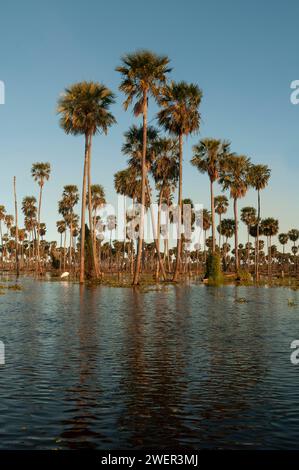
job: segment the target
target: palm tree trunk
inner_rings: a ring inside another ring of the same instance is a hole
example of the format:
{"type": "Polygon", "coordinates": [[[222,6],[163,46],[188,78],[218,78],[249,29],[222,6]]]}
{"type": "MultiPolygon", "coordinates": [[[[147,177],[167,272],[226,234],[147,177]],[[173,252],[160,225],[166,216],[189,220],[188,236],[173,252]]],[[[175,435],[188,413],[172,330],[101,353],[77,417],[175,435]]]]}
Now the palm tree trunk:
{"type": "MultiPolygon", "coordinates": [[[[72,270],[72,244],[73,230],[72,219],[71,220],[70,227],[70,231],[69,248],[69,267],[70,273],[72,270]]],[[[70,216],[72,217],[72,215],[70,216]]]]}
{"type": "Polygon", "coordinates": [[[258,212],[257,225],[257,229],[256,246],[257,244],[256,253],[256,279],[257,283],[259,280],[259,235],[260,217],[260,192],[258,189],[258,212]]]}
{"type": "Polygon", "coordinates": [[[64,236],[64,251],[63,264],[64,272],[66,269],[66,236],[67,232],[65,229],[64,236]]]}
{"type": "Polygon", "coordinates": [[[150,204],[150,208],[152,223],[153,235],[159,264],[162,274],[164,280],[166,280],[166,275],[160,251],[160,243],[159,232],[157,235],[157,231],[155,223],[153,208],[151,202],[151,196],[148,179],[146,176],[146,187],[149,200],[150,204]]]}
{"type": "MultiPolygon", "coordinates": [[[[157,242],[159,253],[160,251],[160,240],[161,222],[161,209],[163,193],[163,186],[160,191],[159,197],[158,210],[157,230],[157,242]]],[[[158,279],[159,271],[159,261],[158,259],[156,272],[156,276],[158,279]]],[[[165,259],[165,249],[164,251],[164,261],[165,259]]]]}
{"type": "Polygon", "coordinates": [[[215,209],[214,198],[213,183],[214,182],[210,181],[210,188],[211,206],[211,213],[212,231],[212,253],[215,254],[216,241],[215,230],[215,209]]]}
{"type": "Polygon", "coordinates": [[[271,280],[272,278],[272,254],[271,250],[272,242],[272,238],[270,235],[269,240],[269,276],[271,280]]]}
{"type": "Polygon", "coordinates": [[[97,279],[99,276],[97,260],[94,232],[92,213],[91,187],[91,151],[92,139],[91,134],[89,140],[88,157],[88,183],[87,181],[88,187],[88,203],[89,221],[92,249],[92,259],[95,276],[97,279]]]}
{"type": "Polygon", "coordinates": [[[37,234],[37,258],[36,269],[39,270],[40,268],[40,219],[41,211],[42,197],[43,185],[43,181],[40,181],[40,190],[39,197],[38,214],[37,229],[38,227],[37,234]]]}
{"type": "Polygon", "coordinates": [[[235,264],[236,274],[238,273],[239,267],[239,263],[238,244],[238,222],[237,203],[237,198],[234,198],[234,210],[235,228],[234,232],[235,238],[235,264]]]}
{"type": "Polygon", "coordinates": [[[60,234],[60,254],[59,259],[60,273],[62,269],[62,231],[60,234]]]}
{"type": "Polygon", "coordinates": [[[136,261],[133,281],[133,285],[138,285],[139,281],[143,245],[144,231],[144,225],[145,203],[146,177],[146,162],[147,140],[147,93],[145,90],[143,97],[143,139],[142,162],[141,190],[141,210],[140,214],[139,235],[138,249],[136,261]]]}
{"type": "Polygon", "coordinates": [[[85,154],[84,158],[83,181],[82,185],[81,218],[81,233],[80,254],[80,283],[84,283],[85,273],[85,221],[86,199],[86,184],[88,164],[89,137],[87,133],[85,136],[85,154]]]}
{"type": "Polygon", "coordinates": [[[183,136],[181,133],[179,136],[179,180],[178,203],[178,207],[179,209],[178,214],[177,245],[177,252],[175,270],[173,278],[173,281],[176,282],[178,278],[180,270],[181,259],[181,249],[182,245],[181,236],[181,225],[182,203],[182,171],[183,149],[183,136]]]}
{"type": "Polygon", "coordinates": [[[19,240],[18,239],[18,216],[17,205],[16,186],[16,177],[14,177],[14,192],[15,212],[15,242],[16,246],[15,250],[16,262],[16,270],[17,278],[19,275],[19,261],[18,244],[19,240]]]}

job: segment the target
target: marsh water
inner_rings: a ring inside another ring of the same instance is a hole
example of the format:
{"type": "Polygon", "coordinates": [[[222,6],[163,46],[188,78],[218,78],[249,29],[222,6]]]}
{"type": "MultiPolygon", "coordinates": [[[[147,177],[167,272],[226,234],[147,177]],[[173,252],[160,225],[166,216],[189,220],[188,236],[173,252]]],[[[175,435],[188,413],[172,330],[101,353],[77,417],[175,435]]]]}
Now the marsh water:
{"type": "Polygon", "coordinates": [[[85,287],[67,282],[44,282],[21,278],[22,291],[6,290],[0,297],[0,339],[6,346],[6,364],[0,367],[0,449],[100,449],[227,448],[266,449],[299,448],[299,367],[290,363],[290,343],[299,337],[299,293],[285,288],[224,287],[216,288],[199,285],[169,286],[158,290],[136,291],[129,288],[85,287]]]}

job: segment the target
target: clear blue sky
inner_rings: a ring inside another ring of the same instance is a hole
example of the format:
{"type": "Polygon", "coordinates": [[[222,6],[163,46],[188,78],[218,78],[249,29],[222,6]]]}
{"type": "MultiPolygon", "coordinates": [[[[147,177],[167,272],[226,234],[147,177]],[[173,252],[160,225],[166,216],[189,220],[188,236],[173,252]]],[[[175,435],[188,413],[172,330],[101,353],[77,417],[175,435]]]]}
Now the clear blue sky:
{"type": "MultiPolygon", "coordinates": [[[[232,140],[232,150],[250,156],[254,162],[267,164],[273,169],[269,188],[262,193],[263,216],[272,216],[280,219],[280,231],[286,231],[293,226],[298,227],[299,107],[290,103],[290,82],[299,78],[299,3],[295,0],[278,1],[236,0],[187,0],[180,2],[173,0],[156,1],[114,0],[107,2],[92,0],[81,1],[71,0],[41,2],[36,0],[12,1],[1,4],[0,50],[0,79],[6,84],[6,104],[0,107],[0,146],[1,160],[0,183],[0,202],[12,213],[12,177],[17,176],[19,202],[26,195],[37,194],[37,188],[30,175],[31,163],[38,161],[50,161],[52,166],[51,180],[46,184],[42,219],[48,223],[48,239],[56,239],[57,202],[64,184],[81,184],[83,145],[82,137],[65,136],[59,126],[55,108],[58,95],[67,85],[80,80],[95,80],[103,82],[117,94],[117,103],[112,107],[118,122],[106,137],[100,136],[95,139],[92,164],[93,182],[103,184],[106,190],[108,200],[114,201],[113,174],[126,165],[120,150],[123,132],[135,121],[131,112],[124,112],[121,105],[123,98],[118,90],[119,76],[114,70],[122,54],[140,48],[149,48],[158,53],[166,53],[171,59],[173,79],[197,82],[202,89],[204,96],[201,108],[202,122],[200,135],[189,139],[185,146],[184,175],[184,196],[209,205],[208,177],[197,174],[190,164],[191,146],[201,137],[208,136],[232,140]]],[[[251,191],[239,206],[255,204],[255,193],[251,191]]]]}

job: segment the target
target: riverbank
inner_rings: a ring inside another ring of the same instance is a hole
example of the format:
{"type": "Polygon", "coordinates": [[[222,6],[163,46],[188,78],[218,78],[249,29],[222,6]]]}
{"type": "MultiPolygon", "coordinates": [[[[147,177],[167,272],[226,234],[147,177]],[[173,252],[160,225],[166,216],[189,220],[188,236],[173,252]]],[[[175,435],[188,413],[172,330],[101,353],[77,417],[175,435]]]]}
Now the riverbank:
{"type": "MultiPolygon", "coordinates": [[[[128,274],[113,274],[109,273],[102,275],[101,280],[86,280],[83,285],[90,286],[102,286],[120,288],[145,289],[153,289],[160,290],[172,285],[183,286],[191,284],[198,285],[204,285],[218,287],[229,285],[255,287],[286,287],[295,290],[299,289],[299,278],[295,277],[274,277],[270,280],[266,275],[260,277],[259,282],[255,282],[251,276],[245,275],[237,276],[233,273],[225,274],[223,276],[222,282],[215,285],[208,280],[203,278],[203,275],[190,275],[181,276],[177,282],[172,282],[170,274],[167,281],[158,280],[151,274],[143,274],[140,279],[139,286],[132,286],[132,276],[128,274]]],[[[0,296],[5,289],[5,285],[1,285],[1,279],[22,279],[23,276],[38,281],[46,281],[79,284],[78,279],[70,276],[62,279],[58,273],[48,272],[41,276],[36,277],[35,273],[23,273],[17,278],[16,273],[12,271],[0,273],[0,296]]],[[[10,289],[18,290],[18,284],[14,284],[10,289]]]]}

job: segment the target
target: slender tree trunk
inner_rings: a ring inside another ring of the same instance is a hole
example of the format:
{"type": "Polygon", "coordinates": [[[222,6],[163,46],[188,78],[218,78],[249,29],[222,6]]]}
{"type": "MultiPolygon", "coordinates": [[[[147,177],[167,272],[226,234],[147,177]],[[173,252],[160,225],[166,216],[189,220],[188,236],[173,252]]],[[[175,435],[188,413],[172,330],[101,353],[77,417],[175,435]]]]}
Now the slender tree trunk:
{"type": "Polygon", "coordinates": [[[234,232],[235,236],[235,264],[236,274],[238,273],[239,269],[239,262],[238,243],[238,221],[237,202],[237,198],[234,198],[234,210],[235,228],[234,232]]]}
{"type": "Polygon", "coordinates": [[[164,280],[166,280],[166,275],[163,262],[160,251],[160,246],[158,240],[159,234],[157,234],[157,231],[155,223],[153,208],[151,202],[151,197],[148,179],[146,176],[146,187],[149,200],[150,204],[150,208],[152,223],[153,235],[159,264],[162,274],[164,280]]]}
{"type": "Polygon", "coordinates": [[[16,270],[17,278],[19,275],[19,261],[18,242],[19,244],[18,235],[18,216],[17,205],[16,186],[16,177],[14,177],[14,193],[15,213],[15,242],[16,246],[15,250],[16,262],[16,270]]]}
{"type": "Polygon", "coordinates": [[[177,241],[177,252],[175,270],[173,278],[173,281],[176,282],[178,278],[180,270],[181,260],[181,249],[182,245],[181,234],[181,230],[182,198],[182,172],[183,150],[183,136],[181,133],[179,136],[179,179],[178,202],[178,218],[177,241]]]}
{"type": "Polygon", "coordinates": [[[39,272],[40,268],[40,220],[41,212],[42,198],[43,184],[43,180],[41,180],[40,183],[39,203],[38,208],[38,212],[37,231],[37,259],[36,268],[39,272]]]}
{"type": "Polygon", "coordinates": [[[86,185],[88,165],[89,143],[89,137],[87,133],[85,136],[85,154],[84,158],[83,181],[82,185],[81,218],[81,232],[80,255],[80,283],[84,283],[85,273],[85,221],[86,199],[86,185]]]}
{"type": "Polygon", "coordinates": [[[147,141],[147,93],[145,90],[143,97],[143,140],[142,163],[141,188],[141,210],[140,214],[139,235],[138,249],[136,261],[133,281],[133,285],[138,285],[139,281],[142,254],[144,233],[144,225],[145,203],[146,177],[146,163],[147,141]]]}
{"type": "Polygon", "coordinates": [[[63,263],[64,273],[66,269],[66,238],[67,232],[65,229],[64,236],[64,250],[63,263]]]}
{"type": "MultiPolygon", "coordinates": [[[[157,243],[159,251],[160,253],[160,248],[161,222],[161,209],[163,193],[163,186],[160,191],[159,197],[158,210],[157,230],[157,243]]],[[[158,278],[159,272],[159,259],[157,262],[156,274],[156,278],[158,278]]],[[[164,261],[165,259],[165,248],[164,250],[164,261]]]]}
{"type": "Polygon", "coordinates": [[[211,206],[211,212],[212,230],[212,253],[215,254],[216,241],[215,228],[215,209],[214,198],[213,183],[214,182],[210,181],[210,188],[211,206]]]}
{"type": "Polygon", "coordinates": [[[97,278],[99,277],[97,260],[96,251],[96,247],[94,241],[94,231],[92,213],[91,187],[91,153],[92,137],[91,134],[89,139],[88,158],[88,183],[87,181],[88,187],[88,201],[89,223],[90,229],[92,248],[92,259],[95,276],[97,278]]]}
{"type": "Polygon", "coordinates": [[[270,235],[269,240],[269,254],[268,252],[269,260],[268,258],[269,266],[269,276],[271,280],[272,278],[272,255],[271,248],[272,242],[272,238],[270,235]]]}
{"type": "Polygon", "coordinates": [[[259,279],[259,236],[260,218],[260,192],[258,189],[258,209],[257,228],[257,235],[256,240],[257,244],[256,255],[256,280],[258,283],[259,279]]]}
{"type": "Polygon", "coordinates": [[[61,231],[60,238],[60,255],[59,259],[60,258],[59,262],[60,268],[60,273],[62,269],[62,233],[61,231]]]}
{"type": "Polygon", "coordinates": [[[69,246],[69,267],[70,273],[72,270],[72,240],[73,236],[72,231],[73,233],[72,216],[73,216],[71,213],[70,233],[69,246]]]}

